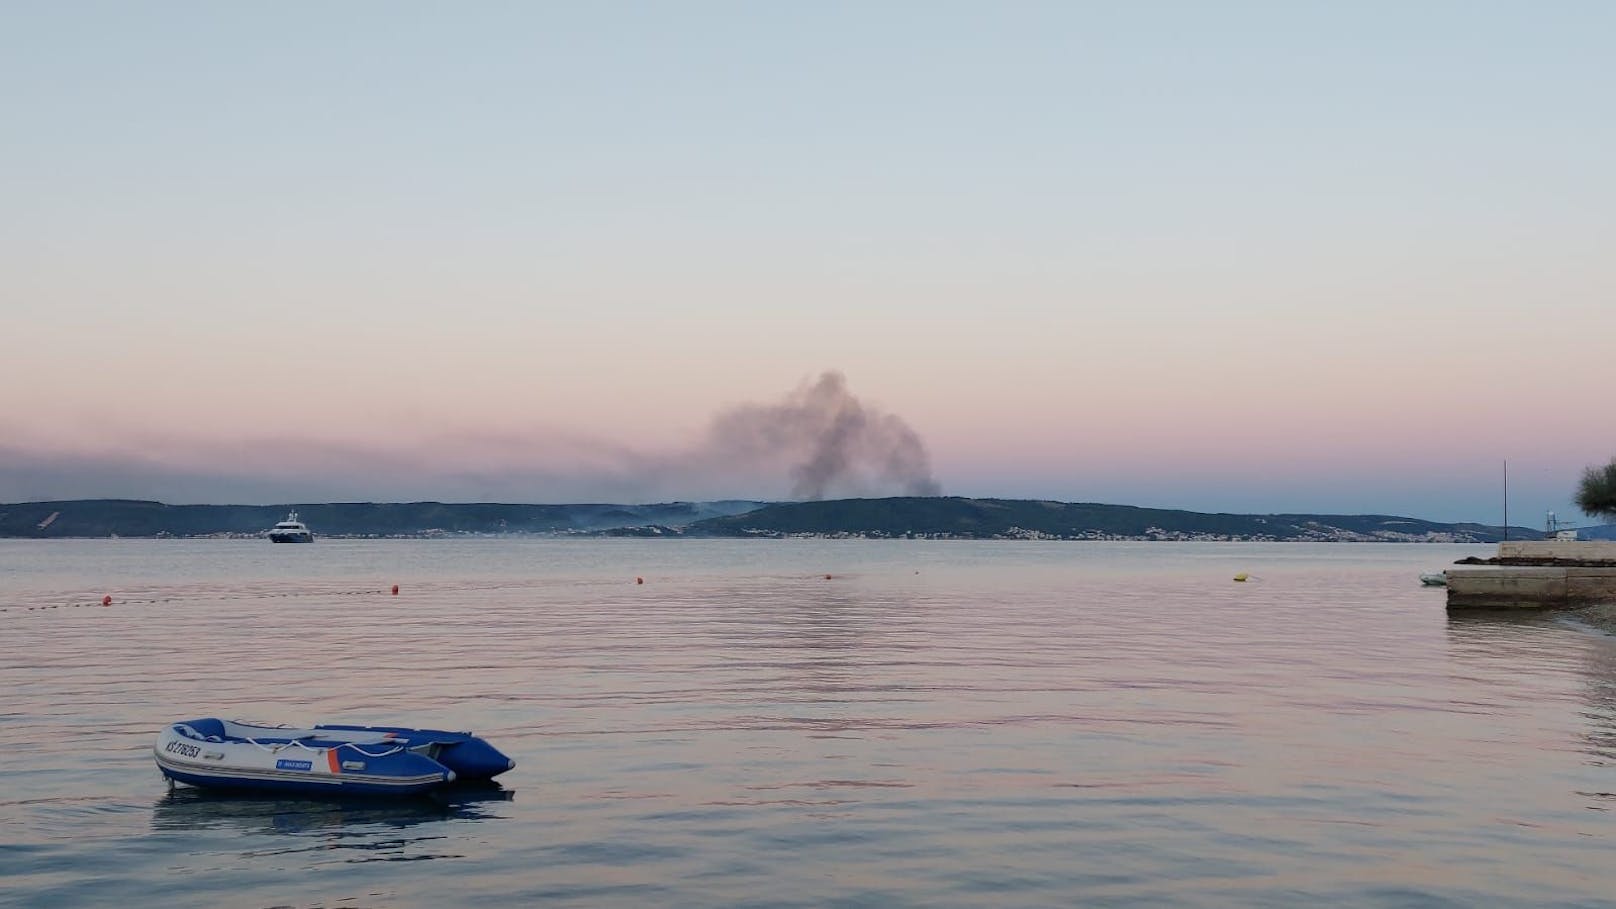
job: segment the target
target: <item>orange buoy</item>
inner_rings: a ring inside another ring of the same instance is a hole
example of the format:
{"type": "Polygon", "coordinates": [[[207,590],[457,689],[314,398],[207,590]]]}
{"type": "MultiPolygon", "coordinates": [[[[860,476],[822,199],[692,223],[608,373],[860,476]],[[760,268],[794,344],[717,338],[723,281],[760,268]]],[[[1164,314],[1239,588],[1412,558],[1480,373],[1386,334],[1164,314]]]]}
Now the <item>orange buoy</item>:
{"type": "Polygon", "coordinates": [[[395,584],[391,588],[391,594],[395,596],[399,594],[399,585],[395,584]]]}
{"type": "Polygon", "coordinates": [[[831,580],[833,576],[832,575],[827,573],[824,577],[827,580],[831,580]]]}
{"type": "Polygon", "coordinates": [[[106,606],[110,606],[112,602],[112,597],[109,595],[104,595],[101,602],[101,605],[106,606]]]}

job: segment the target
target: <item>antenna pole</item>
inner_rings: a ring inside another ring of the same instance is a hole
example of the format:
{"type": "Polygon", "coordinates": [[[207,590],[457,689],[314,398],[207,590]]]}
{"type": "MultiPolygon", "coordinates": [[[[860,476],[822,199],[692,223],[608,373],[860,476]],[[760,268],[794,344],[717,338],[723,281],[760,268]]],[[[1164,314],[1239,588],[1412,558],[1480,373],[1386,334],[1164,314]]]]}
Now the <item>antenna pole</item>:
{"type": "Polygon", "coordinates": [[[1503,513],[1504,517],[1503,538],[1506,542],[1509,538],[1508,536],[1509,530],[1508,505],[1508,484],[1507,459],[1503,460],[1503,513]]]}

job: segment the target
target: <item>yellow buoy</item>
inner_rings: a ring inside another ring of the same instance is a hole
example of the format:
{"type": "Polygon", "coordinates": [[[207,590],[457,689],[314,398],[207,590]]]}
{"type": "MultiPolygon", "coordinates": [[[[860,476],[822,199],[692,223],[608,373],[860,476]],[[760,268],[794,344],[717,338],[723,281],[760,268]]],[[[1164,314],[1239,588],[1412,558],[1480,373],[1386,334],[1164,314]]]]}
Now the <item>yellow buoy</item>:
{"type": "Polygon", "coordinates": [[[1246,582],[1248,579],[1248,574],[1243,572],[1235,575],[1233,579],[1236,582],[1246,582]]]}

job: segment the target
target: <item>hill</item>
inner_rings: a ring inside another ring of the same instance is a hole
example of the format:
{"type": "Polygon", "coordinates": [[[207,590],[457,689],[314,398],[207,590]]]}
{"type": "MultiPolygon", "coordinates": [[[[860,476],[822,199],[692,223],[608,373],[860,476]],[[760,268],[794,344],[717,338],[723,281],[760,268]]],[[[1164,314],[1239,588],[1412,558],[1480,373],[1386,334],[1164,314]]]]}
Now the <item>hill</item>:
{"type": "MultiPolygon", "coordinates": [[[[1503,528],[1476,524],[1450,524],[1386,515],[1228,514],[1089,503],[947,497],[901,497],[768,504],[751,501],[683,502],[637,505],[602,504],[386,503],[315,503],[272,505],[176,505],[134,500],[77,500],[0,505],[0,538],[258,536],[293,509],[319,536],[390,537],[515,533],[714,537],[781,537],[792,536],[964,539],[1088,539],[1398,541],[1494,542],[1502,537],[1503,528]]],[[[1511,527],[1511,539],[1540,539],[1541,532],[1511,527]]]]}
{"type": "MultiPolygon", "coordinates": [[[[1209,513],[1088,503],[946,497],[904,497],[772,504],[747,513],[698,521],[683,530],[687,536],[855,536],[885,538],[1042,539],[1116,539],[1483,542],[1501,540],[1504,528],[1469,523],[1449,524],[1399,516],[1290,514],[1252,515],[1209,513]]],[[[1509,536],[1518,539],[1541,539],[1542,532],[1510,527],[1509,536]]]]}
{"type": "Polygon", "coordinates": [[[71,537],[258,536],[293,509],[319,536],[411,536],[449,534],[537,533],[575,533],[654,524],[680,526],[711,517],[736,514],[762,505],[751,501],[683,502],[642,505],[590,504],[543,505],[476,503],[315,503],[262,506],[238,505],[174,505],[138,500],[74,500],[0,505],[0,537],[59,538],[71,537]]]}

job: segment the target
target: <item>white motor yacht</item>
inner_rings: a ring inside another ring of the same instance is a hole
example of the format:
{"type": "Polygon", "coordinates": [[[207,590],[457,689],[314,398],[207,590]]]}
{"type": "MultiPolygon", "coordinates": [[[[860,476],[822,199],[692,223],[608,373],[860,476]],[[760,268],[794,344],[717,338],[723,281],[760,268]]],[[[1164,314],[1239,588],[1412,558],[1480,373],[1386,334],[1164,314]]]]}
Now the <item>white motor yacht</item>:
{"type": "Polygon", "coordinates": [[[289,515],[287,519],[278,523],[268,531],[268,536],[271,541],[277,543],[305,543],[312,542],[314,538],[313,534],[305,524],[298,520],[297,512],[293,511],[289,515]]]}

